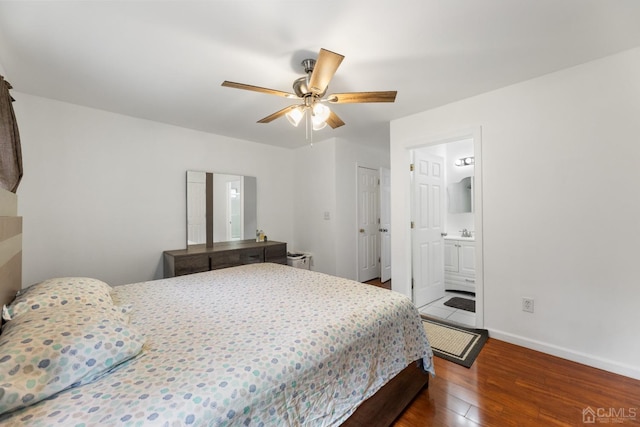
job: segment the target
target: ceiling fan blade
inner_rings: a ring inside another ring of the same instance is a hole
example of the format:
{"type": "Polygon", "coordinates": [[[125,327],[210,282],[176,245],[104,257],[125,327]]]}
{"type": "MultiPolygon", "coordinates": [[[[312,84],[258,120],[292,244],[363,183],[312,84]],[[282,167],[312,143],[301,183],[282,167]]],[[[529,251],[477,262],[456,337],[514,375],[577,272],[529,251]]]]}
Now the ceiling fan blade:
{"type": "Polygon", "coordinates": [[[268,123],[284,115],[291,110],[296,108],[300,105],[291,105],[280,110],[262,119],[257,121],[257,123],[268,123]]]}
{"type": "Polygon", "coordinates": [[[261,87],[245,84],[227,81],[222,82],[222,86],[259,92],[283,97],[296,99],[298,96],[292,93],[261,87]]]}
{"type": "Polygon", "coordinates": [[[326,122],[330,127],[334,129],[344,125],[345,124],[339,116],[332,111],[331,112],[326,122]]]}
{"type": "Polygon", "coordinates": [[[342,93],[332,94],[327,97],[327,100],[331,103],[361,103],[384,102],[394,102],[398,91],[380,91],[378,92],[362,92],[342,93]]]}
{"type": "Polygon", "coordinates": [[[309,90],[314,94],[319,95],[324,93],[330,81],[344,58],[344,56],[321,48],[309,81],[309,90]]]}

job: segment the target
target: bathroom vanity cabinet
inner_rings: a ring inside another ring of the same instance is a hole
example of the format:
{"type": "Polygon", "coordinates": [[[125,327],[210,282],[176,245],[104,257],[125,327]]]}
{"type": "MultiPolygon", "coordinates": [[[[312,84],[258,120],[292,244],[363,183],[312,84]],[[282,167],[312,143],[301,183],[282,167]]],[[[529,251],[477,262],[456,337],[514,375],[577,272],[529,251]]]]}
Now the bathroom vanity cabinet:
{"type": "Polygon", "coordinates": [[[475,292],[475,241],[472,239],[465,239],[445,238],[444,243],[444,256],[445,290],[455,290],[471,292],[475,292]]]}

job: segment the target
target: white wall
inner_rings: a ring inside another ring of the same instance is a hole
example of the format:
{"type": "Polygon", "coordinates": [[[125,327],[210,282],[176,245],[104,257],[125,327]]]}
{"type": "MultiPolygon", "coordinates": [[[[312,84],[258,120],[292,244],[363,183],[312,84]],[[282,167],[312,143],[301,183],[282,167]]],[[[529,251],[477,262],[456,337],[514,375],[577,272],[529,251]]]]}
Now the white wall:
{"type": "Polygon", "coordinates": [[[492,336],[640,379],[640,342],[638,336],[640,289],[637,243],[640,239],[640,199],[638,195],[640,146],[637,142],[640,134],[640,52],[639,48],[395,121],[391,125],[393,285],[395,289],[409,293],[410,270],[408,190],[405,185],[406,148],[432,137],[478,126],[482,128],[483,231],[485,324],[492,336]],[[535,314],[521,311],[521,297],[535,297],[535,314]]]}
{"type": "Polygon", "coordinates": [[[389,154],[387,150],[341,139],[333,138],[322,142],[314,143],[313,147],[307,146],[295,150],[295,189],[294,250],[313,253],[312,269],[326,273],[357,280],[357,218],[356,214],[357,196],[357,166],[363,166],[376,169],[382,166],[389,167],[389,154]],[[329,220],[325,219],[324,213],[329,211],[329,220]]]}
{"type": "Polygon", "coordinates": [[[21,135],[25,174],[19,189],[19,214],[24,217],[23,270],[23,287],[49,277],[79,275],[96,277],[113,285],[162,278],[162,251],[184,248],[186,244],[186,170],[201,170],[257,176],[259,224],[271,240],[290,242],[293,236],[292,151],[138,119],[19,93],[12,91],[16,101],[14,105],[21,135]]]}
{"type": "Polygon", "coordinates": [[[294,155],[294,209],[293,213],[294,239],[290,249],[312,253],[312,260],[311,269],[329,274],[336,274],[335,250],[336,245],[335,236],[336,194],[336,167],[335,162],[336,140],[334,138],[302,147],[292,151],[294,155]],[[324,218],[325,211],[330,215],[328,220],[324,218]]]}

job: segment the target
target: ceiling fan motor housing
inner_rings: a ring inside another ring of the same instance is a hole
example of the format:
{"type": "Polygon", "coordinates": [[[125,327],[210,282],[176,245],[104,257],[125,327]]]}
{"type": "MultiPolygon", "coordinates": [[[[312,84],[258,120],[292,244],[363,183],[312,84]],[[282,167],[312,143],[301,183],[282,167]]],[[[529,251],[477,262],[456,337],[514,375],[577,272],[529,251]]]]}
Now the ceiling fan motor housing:
{"type": "Polygon", "coordinates": [[[314,69],[316,62],[316,60],[314,59],[306,59],[301,62],[301,65],[304,67],[305,73],[310,74],[314,69]]]}
{"type": "MultiPolygon", "coordinates": [[[[301,63],[307,75],[299,78],[295,80],[293,84],[293,88],[294,92],[298,97],[303,98],[311,94],[311,90],[309,88],[309,81],[311,74],[313,71],[316,63],[316,59],[304,59],[301,63]]],[[[323,93],[316,95],[320,98],[325,95],[326,91],[326,87],[323,93]]]]}

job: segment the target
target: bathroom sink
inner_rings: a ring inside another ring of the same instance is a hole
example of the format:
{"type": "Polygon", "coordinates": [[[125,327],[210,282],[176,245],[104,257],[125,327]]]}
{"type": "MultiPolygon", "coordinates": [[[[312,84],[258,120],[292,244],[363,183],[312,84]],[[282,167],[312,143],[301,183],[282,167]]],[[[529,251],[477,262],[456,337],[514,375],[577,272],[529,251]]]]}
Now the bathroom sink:
{"type": "Polygon", "coordinates": [[[471,241],[475,241],[475,237],[463,237],[459,235],[453,235],[447,234],[449,235],[443,237],[446,239],[453,240],[460,240],[471,241]]]}

